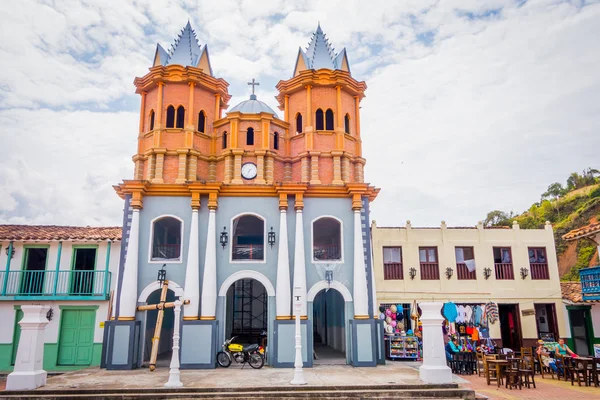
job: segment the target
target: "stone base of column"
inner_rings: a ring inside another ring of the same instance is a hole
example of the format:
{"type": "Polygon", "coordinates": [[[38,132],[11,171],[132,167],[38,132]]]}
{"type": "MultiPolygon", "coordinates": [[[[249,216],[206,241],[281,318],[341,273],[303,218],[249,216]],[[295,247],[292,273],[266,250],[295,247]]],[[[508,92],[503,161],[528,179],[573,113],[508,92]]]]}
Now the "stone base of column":
{"type": "Polygon", "coordinates": [[[6,388],[7,391],[16,390],[33,390],[46,385],[47,379],[47,372],[44,370],[37,370],[39,371],[25,372],[14,372],[10,373],[7,377],[6,388]]]}
{"type": "Polygon", "coordinates": [[[423,382],[432,384],[453,383],[452,373],[451,369],[446,366],[428,366],[422,365],[419,369],[419,377],[423,382]]]}
{"type": "Polygon", "coordinates": [[[444,319],[441,315],[440,310],[444,304],[440,302],[420,302],[419,305],[422,311],[421,320],[423,331],[423,363],[419,370],[419,376],[422,381],[426,383],[435,384],[452,383],[452,374],[451,370],[446,363],[446,357],[442,330],[441,325],[444,319]]]}

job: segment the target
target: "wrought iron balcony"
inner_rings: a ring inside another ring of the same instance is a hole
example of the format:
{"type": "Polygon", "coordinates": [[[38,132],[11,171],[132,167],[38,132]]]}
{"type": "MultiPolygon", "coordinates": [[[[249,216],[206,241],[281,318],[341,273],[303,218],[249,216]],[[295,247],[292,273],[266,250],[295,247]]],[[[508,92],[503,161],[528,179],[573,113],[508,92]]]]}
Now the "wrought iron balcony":
{"type": "Polygon", "coordinates": [[[583,300],[600,300],[600,266],[594,266],[596,267],[585,268],[580,270],[580,278],[582,294],[583,300]]]}
{"type": "Polygon", "coordinates": [[[106,271],[86,271],[68,270],[62,271],[45,270],[41,271],[0,271],[0,299],[9,297],[16,300],[105,300],[109,298],[111,273],[106,271]]]}
{"type": "Polygon", "coordinates": [[[250,244],[248,245],[236,245],[232,246],[232,260],[239,260],[260,261],[264,260],[264,246],[261,244],[250,244]]]}

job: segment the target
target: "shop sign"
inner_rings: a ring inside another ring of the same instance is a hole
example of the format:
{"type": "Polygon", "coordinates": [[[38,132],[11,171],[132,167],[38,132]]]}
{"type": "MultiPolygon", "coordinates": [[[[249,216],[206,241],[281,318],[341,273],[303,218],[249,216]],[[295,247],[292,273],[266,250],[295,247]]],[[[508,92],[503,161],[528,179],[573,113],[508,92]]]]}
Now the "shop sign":
{"type": "Polygon", "coordinates": [[[528,316],[535,315],[535,309],[523,309],[522,312],[522,316],[528,316]]]}

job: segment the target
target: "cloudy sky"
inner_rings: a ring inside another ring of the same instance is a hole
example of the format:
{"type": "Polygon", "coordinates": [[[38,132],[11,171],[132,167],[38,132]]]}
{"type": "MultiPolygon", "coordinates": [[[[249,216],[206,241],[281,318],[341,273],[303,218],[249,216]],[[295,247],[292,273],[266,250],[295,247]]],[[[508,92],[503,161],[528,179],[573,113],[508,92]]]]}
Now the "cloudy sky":
{"type": "Polygon", "coordinates": [[[408,218],[417,226],[434,226],[444,219],[450,225],[474,225],[493,209],[524,211],[554,181],[564,182],[570,172],[599,166],[600,132],[600,0],[447,0],[361,1],[221,0],[83,1],[22,0],[3,3],[0,14],[0,223],[119,225],[123,205],[111,186],[132,175],[138,123],[139,97],[134,94],[133,78],[144,75],[150,66],[157,41],[167,48],[189,19],[201,44],[208,43],[214,73],[230,82],[231,107],[249,95],[248,80],[255,77],[261,84],[256,94],[275,109],[275,83],[290,78],[299,46],[306,46],[319,21],[335,49],[347,48],[354,78],[368,82],[367,97],[363,100],[361,118],[367,181],[383,189],[371,210],[379,225],[403,225],[408,218]]]}

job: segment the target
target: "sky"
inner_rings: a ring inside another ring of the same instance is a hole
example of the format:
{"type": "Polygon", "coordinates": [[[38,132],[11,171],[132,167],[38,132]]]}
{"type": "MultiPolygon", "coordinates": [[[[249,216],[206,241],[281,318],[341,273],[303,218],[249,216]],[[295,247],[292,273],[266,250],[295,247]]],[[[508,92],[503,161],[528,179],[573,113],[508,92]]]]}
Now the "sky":
{"type": "Polygon", "coordinates": [[[275,84],[291,77],[299,46],[305,49],[319,21],[336,52],[346,47],[354,79],[367,81],[366,97],[361,104],[361,130],[366,181],[382,190],[370,209],[379,226],[403,226],[409,219],[414,226],[438,226],[443,219],[450,226],[473,226],[493,209],[521,212],[537,201],[550,183],[565,182],[569,174],[590,167],[599,168],[600,130],[600,0],[406,0],[402,1],[318,0],[199,0],[109,0],[87,1],[22,0],[2,3],[0,14],[0,224],[120,225],[123,203],[111,186],[132,177],[141,99],[135,93],[133,79],[147,74],[158,42],[167,49],[189,19],[201,44],[208,44],[214,74],[230,83],[231,107],[249,96],[251,78],[258,80],[257,97],[276,109],[275,84]]]}

